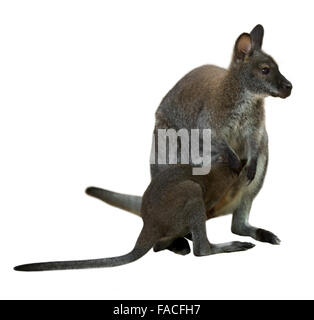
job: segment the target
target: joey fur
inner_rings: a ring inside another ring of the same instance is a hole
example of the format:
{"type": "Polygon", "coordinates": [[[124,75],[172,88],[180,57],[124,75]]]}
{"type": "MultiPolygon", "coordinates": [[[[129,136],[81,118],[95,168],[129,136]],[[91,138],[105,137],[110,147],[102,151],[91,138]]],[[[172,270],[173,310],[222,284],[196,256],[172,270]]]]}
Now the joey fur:
{"type": "MultiPolygon", "coordinates": [[[[280,72],[277,64],[274,59],[262,50],[264,28],[258,24],[250,33],[242,33],[237,39],[234,46],[231,62],[228,69],[221,68],[213,65],[204,65],[193,70],[183,77],[168,93],[163,99],[156,112],[155,135],[158,129],[212,129],[212,136],[213,162],[218,157],[214,155],[224,155],[228,160],[230,167],[237,173],[241,165],[241,160],[248,159],[245,169],[248,180],[247,185],[243,186],[243,192],[240,200],[229,205],[225,210],[233,215],[231,229],[236,235],[249,236],[259,241],[275,244],[281,243],[278,237],[269,231],[250,225],[249,218],[252,202],[262,187],[267,170],[268,158],[268,137],[265,124],[264,100],[267,96],[286,98],[291,94],[292,85],[280,72]]],[[[131,212],[140,216],[141,197],[122,194],[98,188],[88,188],[86,193],[112,205],[131,212]]],[[[151,173],[152,179],[160,172],[166,169],[169,165],[152,164],[151,173]]]]}

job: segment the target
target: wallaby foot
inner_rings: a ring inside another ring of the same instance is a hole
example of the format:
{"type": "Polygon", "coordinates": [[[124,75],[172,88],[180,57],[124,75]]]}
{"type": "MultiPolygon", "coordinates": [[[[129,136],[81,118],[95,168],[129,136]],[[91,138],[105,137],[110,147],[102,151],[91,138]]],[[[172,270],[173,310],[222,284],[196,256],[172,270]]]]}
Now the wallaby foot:
{"type": "Polygon", "coordinates": [[[185,238],[191,241],[193,241],[192,236],[192,234],[190,233],[186,235],[185,238]]]}
{"type": "Polygon", "coordinates": [[[226,253],[241,251],[244,251],[252,248],[256,246],[252,243],[246,242],[232,241],[234,242],[230,242],[219,244],[211,244],[211,247],[212,253],[210,254],[226,253]]]}
{"type": "Polygon", "coordinates": [[[249,236],[258,241],[269,243],[275,245],[279,245],[281,241],[276,235],[269,231],[259,228],[254,227],[250,225],[246,225],[239,228],[238,226],[237,228],[233,227],[232,230],[233,233],[238,235],[245,236],[249,236]]]}
{"type": "Polygon", "coordinates": [[[175,240],[172,243],[167,249],[177,254],[182,255],[188,255],[191,251],[190,246],[188,242],[185,238],[179,238],[175,240]]]}
{"type": "Polygon", "coordinates": [[[232,241],[234,242],[230,242],[218,244],[211,244],[211,243],[206,244],[204,243],[202,247],[200,249],[196,248],[194,252],[195,256],[204,256],[222,253],[228,253],[241,251],[245,251],[254,247],[256,246],[252,243],[246,242],[232,241]]]}
{"type": "Polygon", "coordinates": [[[162,240],[157,243],[154,247],[154,252],[159,252],[163,250],[167,249],[177,254],[184,255],[186,255],[190,253],[191,251],[189,244],[187,240],[183,238],[179,238],[174,240],[172,239],[162,240]]]}

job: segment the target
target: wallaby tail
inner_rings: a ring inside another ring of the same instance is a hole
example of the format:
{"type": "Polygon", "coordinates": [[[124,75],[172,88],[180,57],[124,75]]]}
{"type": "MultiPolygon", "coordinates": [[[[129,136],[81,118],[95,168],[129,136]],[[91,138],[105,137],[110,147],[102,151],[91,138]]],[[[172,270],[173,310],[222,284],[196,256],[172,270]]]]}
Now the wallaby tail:
{"type": "Polygon", "coordinates": [[[86,193],[91,196],[99,199],[113,206],[130,212],[136,215],[140,216],[141,205],[142,201],[142,197],[138,196],[124,194],[118,193],[103,189],[94,187],[90,187],[86,189],[86,193]]]}
{"type": "Polygon", "coordinates": [[[27,264],[16,266],[13,270],[20,271],[26,271],[28,272],[37,271],[66,270],[73,269],[102,268],[107,267],[114,267],[119,266],[133,262],[141,258],[153,247],[156,242],[155,240],[153,241],[147,240],[147,237],[151,236],[147,231],[144,226],[141,232],[134,249],[129,253],[125,255],[117,257],[107,258],[88,260],[66,261],[47,262],[27,264]]]}

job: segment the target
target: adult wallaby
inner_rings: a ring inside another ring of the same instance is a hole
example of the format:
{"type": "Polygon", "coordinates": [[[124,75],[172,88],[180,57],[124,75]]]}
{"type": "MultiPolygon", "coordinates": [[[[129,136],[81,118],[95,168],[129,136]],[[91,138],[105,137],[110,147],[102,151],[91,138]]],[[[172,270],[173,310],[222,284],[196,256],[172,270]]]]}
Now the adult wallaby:
{"type": "Polygon", "coordinates": [[[48,262],[22,265],[14,268],[18,271],[37,271],[113,267],[132,262],[142,257],[153,247],[156,252],[167,248],[175,243],[179,246],[182,238],[186,236],[190,237],[193,241],[194,255],[203,256],[212,254],[247,250],[255,246],[250,243],[237,241],[219,244],[212,244],[208,241],[205,224],[206,220],[224,213],[224,207],[239,197],[243,191],[243,186],[247,184],[247,179],[244,164],[240,164],[242,170],[238,176],[230,167],[228,163],[215,163],[209,174],[196,176],[192,174],[192,167],[188,165],[180,165],[168,168],[155,176],[143,196],[141,214],[144,225],[134,248],[129,254],[118,257],[91,260],[48,262]]]}
{"type": "MultiPolygon", "coordinates": [[[[193,70],[181,79],[169,92],[162,101],[156,113],[155,133],[160,129],[211,129],[213,146],[216,151],[227,158],[231,168],[237,171],[240,166],[240,159],[249,159],[245,169],[249,183],[244,188],[241,198],[229,205],[226,210],[233,214],[232,223],[232,232],[239,235],[252,237],[257,240],[279,245],[280,241],[277,236],[266,230],[249,225],[249,218],[252,202],[262,186],[267,169],[268,157],[268,139],[265,127],[264,110],[264,98],[268,96],[287,98],[291,93],[292,85],[279,71],[278,66],[271,56],[262,51],[262,45],[264,30],[261,25],[257,25],[250,33],[243,33],[236,40],[230,66],[226,69],[211,65],[202,66],[193,70]]],[[[116,193],[98,188],[91,187],[86,190],[87,194],[96,197],[114,206],[139,215],[142,201],[141,197],[116,193]]],[[[174,252],[184,254],[190,250],[187,240],[181,239],[179,248],[175,243],[169,247],[174,252]]],[[[168,166],[153,164],[151,168],[152,178],[168,166]]]]}

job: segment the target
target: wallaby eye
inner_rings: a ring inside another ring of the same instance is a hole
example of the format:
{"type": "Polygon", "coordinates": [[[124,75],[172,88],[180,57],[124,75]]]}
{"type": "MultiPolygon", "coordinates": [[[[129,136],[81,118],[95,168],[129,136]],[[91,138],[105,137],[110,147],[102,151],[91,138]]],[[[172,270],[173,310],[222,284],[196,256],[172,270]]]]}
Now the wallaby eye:
{"type": "Polygon", "coordinates": [[[269,74],[270,70],[270,68],[269,67],[265,67],[261,69],[261,72],[265,75],[269,74]]]}

